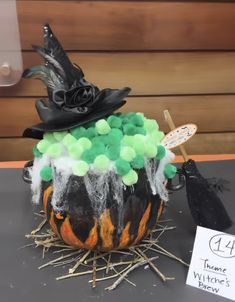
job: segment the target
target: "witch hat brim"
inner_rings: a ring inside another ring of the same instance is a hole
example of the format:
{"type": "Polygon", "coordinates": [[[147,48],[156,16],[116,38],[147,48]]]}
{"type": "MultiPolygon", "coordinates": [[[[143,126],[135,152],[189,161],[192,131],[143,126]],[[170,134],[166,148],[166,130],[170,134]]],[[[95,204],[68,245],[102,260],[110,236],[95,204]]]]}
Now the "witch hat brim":
{"type": "Polygon", "coordinates": [[[99,99],[90,109],[88,113],[77,112],[74,110],[69,111],[67,107],[56,109],[55,107],[51,108],[46,106],[42,100],[37,100],[36,107],[40,117],[45,121],[24,130],[23,137],[26,137],[38,139],[42,139],[45,132],[54,132],[65,131],[73,128],[78,127],[93,121],[100,119],[109,115],[121,107],[127,102],[123,100],[129,93],[131,88],[126,87],[121,89],[104,89],[99,92],[99,99]]]}

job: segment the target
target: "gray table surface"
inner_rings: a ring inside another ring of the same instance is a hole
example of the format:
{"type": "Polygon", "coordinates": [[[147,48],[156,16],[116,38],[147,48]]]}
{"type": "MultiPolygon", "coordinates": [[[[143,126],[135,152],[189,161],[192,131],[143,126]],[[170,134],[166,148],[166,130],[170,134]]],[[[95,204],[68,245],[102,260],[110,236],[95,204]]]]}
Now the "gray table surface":
{"type": "MultiPolygon", "coordinates": [[[[193,302],[203,301],[212,302],[228,301],[227,299],[199,290],[185,284],[187,273],[187,268],[173,260],[162,256],[156,263],[166,276],[175,276],[175,280],[164,283],[149,269],[139,268],[128,277],[138,286],[134,287],[124,281],[116,290],[109,292],[103,289],[113,282],[109,280],[103,283],[99,283],[94,290],[88,283],[89,277],[74,278],[57,282],[54,278],[63,274],[60,268],[50,268],[38,271],[38,266],[46,262],[42,258],[41,250],[30,247],[18,249],[28,243],[24,236],[38,224],[38,218],[33,215],[34,209],[30,201],[30,187],[21,180],[21,169],[0,169],[0,200],[1,204],[0,219],[0,302],[16,302],[67,301],[110,301],[114,302],[123,300],[140,301],[172,301],[176,302],[181,301],[193,302]]],[[[161,238],[161,245],[189,263],[194,240],[195,228],[189,213],[184,190],[171,195],[168,207],[164,213],[164,217],[173,219],[173,224],[177,226],[176,230],[170,231],[161,238]]],[[[200,170],[206,177],[218,176],[230,181],[230,191],[223,194],[222,199],[231,216],[232,220],[235,220],[235,204],[234,200],[235,192],[235,161],[222,161],[218,162],[198,163],[200,170]]],[[[233,226],[227,232],[235,235],[235,227],[233,226]]],[[[46,260],[50,259],[51,255],[47,253],[46,260]]]]}

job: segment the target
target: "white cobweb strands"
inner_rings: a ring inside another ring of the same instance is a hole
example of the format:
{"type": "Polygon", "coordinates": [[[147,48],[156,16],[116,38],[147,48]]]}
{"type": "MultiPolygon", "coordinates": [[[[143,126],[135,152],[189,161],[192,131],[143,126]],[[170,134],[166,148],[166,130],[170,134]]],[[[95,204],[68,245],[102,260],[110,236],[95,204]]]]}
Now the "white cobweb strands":
{"type": "Polygon", "coordinates": [[[164,168],[166,164],[170,163],[174,159],[174,155],[171,151],[167,150],[166,149],[166,153],[165,157],[158,162],[156,159],[147,159],[145,162],[145,167],[146,173],[150,186],[153,195],[159,194],[160,198],[165,201],[168,201],[168,192],[166,188],[165,183],[166,179],[164,173],[164,168]]]}
{"type": "Polygon", "coordinates": [[[123,192],[123,188],[124,186],[121,177],[114,173],[116,172],[111,171],[110,174],[110,181],[111,193],[114,201],[116,201],[118,209],[118,231],[122,229],[123,225],[123,205],[124,201],[123,192]]]}
{"type": "Polygon", "coordinates": [[[152,191],[152,194],[155,195],[158,193],[157,190],[156,184],[155,183],[155,179],[157,171],[158,165],[157,160],[153,159],[146,159],[145,162],[145,167],[146,173],[150,187],[152,191]]]}
{"type": "Polygon", "coordinates": [[[109,182],[110,172],[97,174],[93,172],[89,172],[85,177],[84,175],[84,181],[89,198],[91,201],[91,203],[96,215],[99,217],[101,214],[106,204],[107,197],[109,190],[109,182]]]}
{"type": "Polygon", "coordinates": [[[117,175],[116,175],[114,171],[110,171],[106,173],[100,173],[90,172],[84,177],[84,181],[89,198],[91,200],[92,208],[94,209],[96,217],[100,217],[104,209],[107,205],[108,195],[111,194],[112,196],[112,202],[116,204],[117,208],[118,218],[117,216],[118,222],[118,228],[122,229],[123,219],[123,215],[122,217],[123,211],[122,212],[123,204],[123,186],[122,179],[117,175]]]}
{"type": "Polygon", "coordinates": [[[166,149],[166,154],[164,158],[160,160],[159,166],[158,167],[157,172],[155,176],[155,185],[157,189],[157,191],[162,200],[167,201],[168,201],[168,192],[165,185],[166,179],[164,172],[165,165],[173,161],[175,156],[171,151],[166,149]]]}
{"type": "Polygon", "coordinates": [[[68,203],[66,197],[66,190],[68,182],[70,178],[70,174],[66,174],[62,173],[59,171],[60,172],[56,172],[54,176],[53,185],[54,188],[52,197],[51,204],[54,210],[54,211],[59,212],[64,211],[67,209],[66,207],[68,203]]]}
{"type": "Polygon", "coordinates": [[[42,182],[40,174],[41,169],[45,166],[49,164],[49,160],[50,161],[48,156],[42,156],[44,157],[34,159],[34,163],[32,167],[32,169],[30,169],[30,176],[32,181],[31,185],[32,197],[32,202],[35,204],[39,204],[40,199],[41,195],[41,186],[42,182]]]}

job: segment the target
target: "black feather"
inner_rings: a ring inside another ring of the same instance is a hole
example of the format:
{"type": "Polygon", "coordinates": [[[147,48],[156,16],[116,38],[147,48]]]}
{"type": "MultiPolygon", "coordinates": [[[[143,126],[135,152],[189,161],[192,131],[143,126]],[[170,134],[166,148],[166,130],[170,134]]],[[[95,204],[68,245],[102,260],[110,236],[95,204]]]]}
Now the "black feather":
{"type": "Polygon", "coordinates": [[[45,60],[45,65],[49,68],[50,68],[61,77],[62,81],[66,82],[66,74],[63,68],[59,62],[58,62],[56,58],[52,57],[47,50],[39,46],[33,45],[32,44],[32,48],[40,54],[45,60]]]}
{"type": "Polygon", "coordinates": [[[62,67],[66,75],[67,83],[68,81],[69,89],[73,85],[75,80],[77,81],[83,78],[85,76],[80,68],[76,68],[73,63],[72,64],[68,57],[61,45],[53,33],[48,23],[44,27],[44,44],[45,48],[50,55],[52,57],[56,59],[56,60],[62,67]]]}
{"type": "Polygon", "coordinates": [[[27,78],[33,77],[39,79],[49,88],[53,90],[56,89],[64,89],[64,84],[62,83],[61,82],[57,75],[53,70],[48,68],[45,66],[40,65],[38,66],[34,66],[30,68],[25,70],[22,75],[22,77],[27,78]]]}

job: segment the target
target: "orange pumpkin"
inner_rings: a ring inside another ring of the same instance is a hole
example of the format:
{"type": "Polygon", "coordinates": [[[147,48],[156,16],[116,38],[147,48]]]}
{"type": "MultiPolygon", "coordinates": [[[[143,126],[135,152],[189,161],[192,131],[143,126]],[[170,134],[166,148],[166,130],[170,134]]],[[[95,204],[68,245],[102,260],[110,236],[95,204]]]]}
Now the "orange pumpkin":
{"type": "MultiPolygon", "coordinates": [[[[53,184],[49,182],[43,182],[42,191],[42,196],[43,206],[49,223],[54,232],[67,244],[75,247],[89,250],[106,251],[125,248],[129,246],[135,245],[139,242],[155,227],[163,209],[163,202],[158,195],[153,195],[147,179],[146,173],[144,169],[139,171],[139,178],[137,183],[134,188],[126,187],[123,191],[123,206],[119,205],[113,198],[112,187],[108,195],[104,207],[100,213],[95,210],[89,197],[82,177],[75,176],[71,176],[68,182],[66,190],[61,198],[69,201],[66,210],[56,212],[53,208],[51,202],[53,194],[53,184]]],[[[57,203],[64,202],[58,200],[57,203]]]]}

